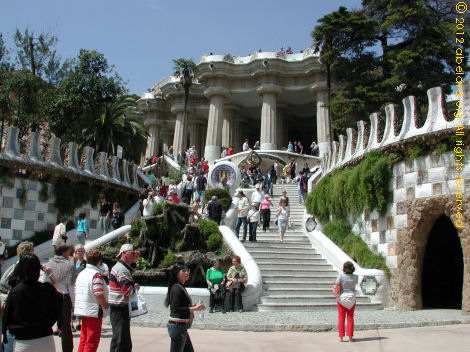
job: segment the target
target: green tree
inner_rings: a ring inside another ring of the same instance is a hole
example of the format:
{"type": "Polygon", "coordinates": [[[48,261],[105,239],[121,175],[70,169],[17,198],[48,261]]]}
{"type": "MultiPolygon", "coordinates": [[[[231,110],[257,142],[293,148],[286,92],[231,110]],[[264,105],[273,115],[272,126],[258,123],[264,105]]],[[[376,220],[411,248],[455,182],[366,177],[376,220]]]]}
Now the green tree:
{"type": "Polygon", "coordinates": [[[83,141],[85,145],[93,145],[97,152],[104,151],[111,155],[115,155],[117,150],[117,145],[121,145],[125,151],[126,157],[137,162],[139,161],[141,153],[145,151],[147,139],[147,134],[144,124],[136,117],[140,114],[137,108],[137,104],[138,96],[123,95],[112,102],[108,102],[103,105],[103,110],[100,116],[96,118],[93,124],[84,129],[83,134],[87,140],[83,141]]]}
{"type": "Polygon", "coordinates": [[[54,48],[59,40],[55,35],[42,33],[40,34],[36,34],[27,28],[22,34],[17,28],[14,38],[15,45],[17,49],[17,54],[16,59],[20,68],[26,71],[30,71],[33,75],[44,79],[52,84],[57,84],[63,74],[61,66],[61,59],[54,48]]]}
{"type": "Polygon", "coordinates": [[[122,78],[114,71],[114,67],[110,65],[104,55],[96,51],[81,49],[77,57],[66,62],[67,69],[63,80],[60,81],[54,93],[51,97],[51,102],[48,113],[51,132],[61,137],[64,142],[75,141],[81,144],[87,139],[79,132],[94,124],[96,119],[100,117],[106,104],[111,104],[126,91],[122,78]]]}
{"type": "Polygon", "coordinates": [[[9,49],[6,47],[5,42],[3,37],[3,33],[0,32],[0,73],[5,72],[11,71],[13,69],[13,65],[10,63],[9,58],[9,49]]]}

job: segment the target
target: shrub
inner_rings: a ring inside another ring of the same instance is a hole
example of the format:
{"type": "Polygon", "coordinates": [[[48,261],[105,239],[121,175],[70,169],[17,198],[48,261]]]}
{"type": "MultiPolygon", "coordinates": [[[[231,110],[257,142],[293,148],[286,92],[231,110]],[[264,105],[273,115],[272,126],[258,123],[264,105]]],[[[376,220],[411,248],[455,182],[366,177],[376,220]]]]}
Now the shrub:
{"type": "Polygon", "coordinates": [[[360,213],[366,207],[372,210],[376,208],[382,215],[385,211],[389,194],[388,185],[392,177],[392,165],[397,158],[397,154],[381,155],[378,151],[374,151],[367,154],[365,158],[356,166],[337,171],[321,180],[315,187],[312,192],[307,195],[306,204],[307,211],[323,222],[328,222],[330,219],[330,215],[335,219],[342,219],[351,214],[354,216],[360,213]]]}
{"type": "Polygon", "coordinates": [[[202,230],[202,232],[204,240],[208,240],[211,234],[215,233],[220,234],[220,232],[217,224],[215,221],[203,219],[198,219],[198,223],[202,230]]]}
{"type": "Polygon", "coordinates": [[[144,271],[151,267],[151,263],[144,258],[143,257],[139,257],[136,262],[136,266],[137,270],[141,270],[144,271]]]}
{"type": "Polygon", "coordinates": [[[223,245],[223,239],[220,233],[212,233],[209,237],[207,242],[207,246],[209,251],[213,251],[215,252],[221,250],[223,245]]]}
{"type": "Polygon", "coordinates": [[[205,206],[212,196],[217,196],[218,200],[222,205],[226,212],[229,208],[232,201],[232,198],[230,194],[229,190],[222,188],[213,188],[208,190],[205,193],[203,206],[205,206]]]}
{"type": "Polygon", "coordinates": [[[350,256],[355,261],[360,265],[365,268],[381,269],[389,275],[390,273],[389,269],[386,265],[384,258],[381,256],[372,252],[362,238],[353,233],[349,225],[345,220],[341,219],[341,220],[331,222],[326,225],[323,230],[323,233],[350,256]]]}
{"type": "Polygon", "coordinates": [[[167,254],[165,256],[159,265],[159,268],[165,268],[169,267],[173,265],[177,262],[177,258],[176,258],[171,250],[168,250],[167,254]]]}

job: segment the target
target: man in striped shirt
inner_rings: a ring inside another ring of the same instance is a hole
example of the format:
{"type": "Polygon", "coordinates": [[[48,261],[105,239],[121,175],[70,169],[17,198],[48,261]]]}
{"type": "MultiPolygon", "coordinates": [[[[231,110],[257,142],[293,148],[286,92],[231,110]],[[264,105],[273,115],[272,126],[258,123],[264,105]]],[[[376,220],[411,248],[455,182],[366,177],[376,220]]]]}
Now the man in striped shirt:
{"type": "Polygon", "coordinates": [[[111,270],[109,280],[109,297],[108,302],[110,309],[110,318],[113,334],[110,347],[110,352],[130,352],[132,349],[132,344],[130,332],[129,297],[134,293],[140,289],[139,284],[135,283],[132,277],[132,270],[131,265],[135,263],[140,254],[138,251],[134,251],[133,244],[123,244],[118,255],[118,261],[111,270]]]}

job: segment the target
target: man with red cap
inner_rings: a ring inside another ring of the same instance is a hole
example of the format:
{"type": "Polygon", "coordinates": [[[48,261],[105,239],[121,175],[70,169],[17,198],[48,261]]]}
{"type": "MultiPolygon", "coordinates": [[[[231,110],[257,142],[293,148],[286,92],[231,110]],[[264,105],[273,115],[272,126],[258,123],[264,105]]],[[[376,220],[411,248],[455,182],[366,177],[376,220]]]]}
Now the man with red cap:
{"type": "Polygon", "coordinates": [[[113,333],[110,348],[110,352],[127,352],[132,350],[132,344],[130,332],[129,297],[141,288],[132,278],[132,269],[131,265],[136,262],[140,254],[138,251],[135,251],[132,244],[123,244],[118,255],[118,261],[111,270],[109,280],[109,295],[108,304],[110,308],[110,319],[113,333]]]}

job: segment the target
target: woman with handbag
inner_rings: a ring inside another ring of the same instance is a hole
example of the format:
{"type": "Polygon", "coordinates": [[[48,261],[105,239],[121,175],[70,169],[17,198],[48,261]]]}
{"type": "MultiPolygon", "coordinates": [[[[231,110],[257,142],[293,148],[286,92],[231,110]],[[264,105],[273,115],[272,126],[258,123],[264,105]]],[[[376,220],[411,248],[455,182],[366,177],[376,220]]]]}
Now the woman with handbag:
{"type": "Polygon", "coordinates": [[[241,264],[241,258],[238,256],[234,256],[232,260],[233,266],[229,268],[227,275],[227,287],[230,293],[230,312],[234,311],[236,304],[238,312],[243,312],[242,293],[245,288],[248,279],[247,274],[245,268],[241,264]]]}
{"type": "Polygon", "coordinates": [[[358,282],[358,276],[354,274],[355,268],[352,262],[348,261],[343,264],[343,273],[339,274],[334,286],[334,293],[337,298],[338,316],[338,328],[340,341],[343,342],[343,338],[345,335],[345,317],[347,313],[347,333],[350,343],[354,341],[353,337],[354,327],[354,312],[356,304],[356,297],[355,288],[358,282]]]}
{"type": "Polygon", "coordinates": [[[282,202],[279,209],[278,209],[276,214],[278,225],[280,236],[280,241],[283,242],[284,235],[287,229],[289,212],[287,208],[286,207],[284,202],[282,202]]]}
{"type": "Polygon", "coordinates": [[[225,275],[220,265],[220,260],[216,259],[212,261],[212,265],[206,272],[206,281],[208,285],[208,289],[210,293],[210,308],[209,313],[213,313],[215,304],[220,304],[222,313],[226,313],[224,304],[225,298],[225,291],[224,287],[225,281],[225,275]],[[216,299],[219,298],[219,301],[216,299]]]}
{"type": "Polygon", "coordinates": [[[169,335],[171,339],[170,352],[192,352],[194,351],[187,329],[190,328],[194,317],[194,311],[205,310],[205,304],[193,305],[192,300],[184,285],[189,279],[190,269],[183,263],[180,262],[175,264],[170,274],[168,290],[165,300],[165,307],[170,306],[170,317],[167,326],[169,335]]]}

